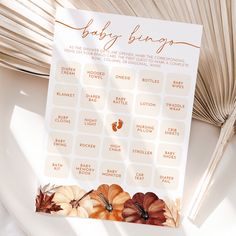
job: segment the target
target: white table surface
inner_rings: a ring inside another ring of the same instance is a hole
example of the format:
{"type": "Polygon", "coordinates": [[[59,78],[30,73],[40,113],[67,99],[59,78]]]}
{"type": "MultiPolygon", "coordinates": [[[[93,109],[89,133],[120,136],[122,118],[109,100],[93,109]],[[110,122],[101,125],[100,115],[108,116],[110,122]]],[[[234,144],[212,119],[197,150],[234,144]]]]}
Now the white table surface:
{"type": "MultiPolygon", "coordinates": [[[[220,166],[213,180],[211,189],[205,202],[199,218],[197,224],[193,224],[185,217],[179,229],[174,229],[98,220],[74,218],[53,217],[49,215],[41,215],[34,212],[35,195],[37,190],[39,173],[42,163],[41,153],[44,130],[44,116],[46,101],[48,80],[9,70],[0,67],[0,189],[0,236],[20,236],[24,235],[31,236],[62,236],[89,235],[116,236],[120,235],[151,236],[157,235],[168,236],[202,236],[209,235],[220,236],[225,235],[230,236],[236,235],[236,137],[229,143],[220,166]]],[[[192,125],[185,184],[183,213],[185,216],[190,204],[193,193],[207,165],[218,138],[219,129],[208,124],[193,120],[192,125]]]]}

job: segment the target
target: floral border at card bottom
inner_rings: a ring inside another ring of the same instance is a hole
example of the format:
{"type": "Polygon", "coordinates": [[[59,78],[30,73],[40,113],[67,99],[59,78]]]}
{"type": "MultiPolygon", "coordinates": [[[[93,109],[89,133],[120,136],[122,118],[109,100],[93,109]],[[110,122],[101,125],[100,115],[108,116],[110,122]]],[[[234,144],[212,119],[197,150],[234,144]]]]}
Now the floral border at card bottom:
{"type": "Polygon", "coordinates": [[[102,184],[95,190],[86,191],[77,185],[59,186],[47,184],[39,189],[35,204],[36,208],[36,212],[41,212],[55,215],[72,216],[76,216],[86,218],[92,218],[106,220],[122,221],[124,222],[144,224],[174,227],[178,227],[180,219],[180,201],[178,198],[174,201],[168,199],[164,200],[159,198],[155,193],[151,192],[144,193],[140,192],[135,193],[131,198],[130,194],[122,189],[122,187],[116,184],[102,184]]]}

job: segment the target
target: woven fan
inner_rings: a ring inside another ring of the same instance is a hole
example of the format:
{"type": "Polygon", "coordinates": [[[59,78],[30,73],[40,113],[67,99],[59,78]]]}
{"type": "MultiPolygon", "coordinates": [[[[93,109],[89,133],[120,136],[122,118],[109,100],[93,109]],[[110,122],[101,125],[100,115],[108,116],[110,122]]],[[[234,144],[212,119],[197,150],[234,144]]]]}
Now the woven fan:
{"type": "Polygon", "coordinates": [[[143,1],[131,0],[102,0],[98,1],[92,0],[84,0],[80,1],[72,0],[44,0],[40,1],[34,0],[1,0],[0,5],[0,64],[18,70],[46,77],[48,76],[50,65],[55,12],[57,7],[77,8],[96,11],[155,18],[202,24],[204,27],[204,31],[195,97],[193,117],[217,126],[221,128],[220,136],[211,160],[195,195],[193,207],[190,214],[190,219],[195,220],[205,196],[207,192],[214,173],[221,159],[227,143],[236,132],[236,25],[232,23],[236,21],[236,0],[147,0],[143,1]]]}

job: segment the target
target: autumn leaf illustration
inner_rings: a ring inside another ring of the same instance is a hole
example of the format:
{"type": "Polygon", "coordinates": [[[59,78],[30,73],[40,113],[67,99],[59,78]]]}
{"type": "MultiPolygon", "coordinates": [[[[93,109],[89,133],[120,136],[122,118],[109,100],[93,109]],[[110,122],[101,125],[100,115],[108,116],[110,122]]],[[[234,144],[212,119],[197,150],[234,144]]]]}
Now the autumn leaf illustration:
{"type": "Polygon", "coordinates": [[[42,212],[47,213],[56,212],[60,210],[62,210],[63,209],[52,200],[55,194],[56,193],[54,193],[50,195],[47,194],[42,192],[40,188],[39,194],[37,195],[35,204],[36,208],[36,212],[42,212]]]}
{"type": "Polygon", "coordinates": [[[56,184],[51,185],[49,182],[48,184],[40,188],[43,193],[46,194],[44,193],[50,194],[54,193],[57,189],[61,187],[62,186],[54,185],[56,184]]]}
{"type": "Polygon", "coordinates": [[[179,213],[180,209],[180,204],[179,199],[174,200],[176,201],[166,200],[165,201],[165,205],[164,210],[165,210],[164,214],[166,218],[166,222],[162,224],[170,227],[178,227],[179,225],[180,217],[179,213]]]}

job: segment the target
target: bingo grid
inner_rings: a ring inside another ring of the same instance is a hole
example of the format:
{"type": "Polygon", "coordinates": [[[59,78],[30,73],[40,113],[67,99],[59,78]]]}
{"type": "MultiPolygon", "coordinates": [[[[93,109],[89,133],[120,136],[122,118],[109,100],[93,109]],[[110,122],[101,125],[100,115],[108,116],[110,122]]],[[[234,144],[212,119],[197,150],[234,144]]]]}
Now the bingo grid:
{"type": "Polygon", "coordinates": [[[159,71],[138,69],[117,66],[109,67],[98,64],[87,64],[83,65],[77,62],[59,61],[51,82],[52,90],[49,99],[52,109],[47,112],[49,123],[49,137],[47,145],[48,154],[45,165],[45,175],[49,177],[64,178],[72,177],[82,181],[93,181],[97,179],[101,182],[108,183],[125,183],[131,186],[154,187],[159,189],[163,188],[173,190],[178,189],[180,163],[183,155],[182,146],[186,137],[186,122],[188,106],[188,94],[190,90],[191,76],[183,74],[163,73],[159,71]]]}

